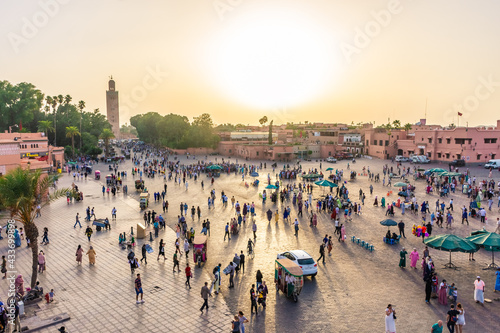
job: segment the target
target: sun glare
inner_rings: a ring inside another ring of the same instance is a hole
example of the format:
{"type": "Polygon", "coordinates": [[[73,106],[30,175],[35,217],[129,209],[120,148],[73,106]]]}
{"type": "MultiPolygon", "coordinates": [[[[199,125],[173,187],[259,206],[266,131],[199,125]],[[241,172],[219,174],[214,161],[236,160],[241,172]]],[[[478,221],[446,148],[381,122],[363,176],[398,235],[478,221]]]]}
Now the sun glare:
{"type": "Polygon", "coordinates": [[[281,12],[259,13],[236,19],[227,25],[211,46],[213,53],[209,60],[210,74],[220,89],[231,98],[249,106],[263,109],[269,108],[293,106],[307,102],[322,93],[332,75],[332,65],[335,61],[322,32],[312,21],[298,14],[286,13],[281,12]]]}

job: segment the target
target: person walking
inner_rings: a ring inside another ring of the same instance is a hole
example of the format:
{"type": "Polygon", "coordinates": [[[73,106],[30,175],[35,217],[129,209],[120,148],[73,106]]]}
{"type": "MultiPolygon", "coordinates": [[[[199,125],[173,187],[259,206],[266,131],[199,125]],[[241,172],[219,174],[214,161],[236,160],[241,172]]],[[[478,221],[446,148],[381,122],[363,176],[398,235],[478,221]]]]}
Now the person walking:
{"type": "Polygon", "coordinates": [[[175,268],[177,267],[179,273],[180,271],[179,261],[177,256],[177,252],[175,252],[173,256],[173,260],[174,264],[173,268],[173,272],[175,272],[175,268]]]}
{"type": "Polygon", "coordinates": [[[14,306],[14,328],[13,332],[21,332],[20,315],[20,311],[17,301],[14,306]]]}
{"type": "Polygon", "coordinates": [[[190,249],[190,245],[188,240],[186,238],[184,241],[184,251],[186,256],[186,260],[188,260],[188,256],[190,249]]]}
{"type": "Polygon", "coordinates": [[[388,333],[396,333],[395,319],[395,312],[393,309],[391,304],[389,304],[386,309],[385,312],[385,332],[388,333]]]}
{"type": "Polygon", "coordinates": [[[229,241],[230,239],[229,226],[229,222],[228,222],[225,227],[224,242],[226,238],[227,235],[229,241]]]}
{"type": "Polygon", "coordinates": [[[89,242],[90,242],[92,234],[93,234],[93,231],[91,227],[89,225],[86,229],[85,233],[87,237],[89,242]]]}
{"type": "Polygon", "coordinates": [[[244,273],[245,263],[245,256],[243,250],[241,250],[240,259],[240,271],[241,269],[242,273],[244,273]]]}
{"type": "Polygon", "coordinates": [[[90,247],[86,254],[88,255],[89,260],[89,264],[94,265],[95,265],[96,252],[95,251],[91,245],[90,247]]]}
{"type": "Polygon", "coordinates": [[[411,264],[410,262],[410,267],[416,269],[416,265],[418,260],[419,260],[419,254],[415,247],[412,252],[410,254],[410,258],[411,264]]]}
{"type": "Polygon", "coordinates": [[[319,250],[320,256],[317,260],[318,263],[321,260],[319,259],[323,259],[323,265],[325,262],[325,247],[323,243],[321,243],[319,250]]]}
{"type": "Polygon", "coordinates": [[[76,252],[76,260],[79,265],[83,264],[82,263],[82,261],[83,249],[81,247],[81,245],[78,245],[76,252]]]}
{"type": "Polygon", "coordinates": [[[495,288],[494,287],[494,292],[500,291],[500,266],[495,273],[496,277],[495,288]]]}
{"type": "Polygon", "coordinates": [[[257,316],[257,296],[255,290],[255,284],[252,284],[252,287],[250,291],[251,303],[251,314],[253,314],[253,309],[255,309],[255,313],[257,316]]]}
{"type": "Polygon", "coordinates": [[[240,333],[240,323],[238,315],[236,315],[235,314],[234,319],[232,322],[232,333],[240,333]]]}
{"type": "Polygon", "coordinates": [[[208,303],[208,299],[209,295],[210,297],[212,296],[210,291],[208,287],[208,282],[205,282],[203,287],[201,289],[201,297],[203,298],[204,302],[200,310],[203,314],[203,310],[206,306],[207,312],[209,307],[208,303]]]}
{"type": "Polygon", "coordinates": [[[252,229],[254,237],[254,238],[258,237],[256,235],[257,228],[257,225],[255,221],[254,222],[252,226],[252,229]]]}
{"type": "Polygon", "coordinates": [[[239,311],[238,318],[239,316],[240,326],[240,332],[243,333],[245,332],[245,328],[244,324],[249,322],[247,318],[244,315],[242,311],[239,311]]]}
{"type": "Polygon", "coordinates": [[[146,244],[143,244],[142,248],[141,249],[142,257],[140,261],[142,263],[143,259],[145,262],[146,265],[147,263],[147,251],[146,244]]]}
{"type": "Polygon", "coordinates": [[[82,226],[79,220],[79,213],[76,214],[76,215],[74,227],[75,229],[77,224],[81,227],[79,228],[82,228],[82,226]]]}
{"type": "Polygon", "coordinates": [[[406,267],[406,258],[407,252],[404,247],[403,247],[401,251],[400,252],[400,258],[399,267],[404,268],[406,267]]]}
{"type": "Polygon", "coordinates": [[[474,299],[476,302],[477,303],[481,303],[481,305],[484,305],[484,294],[485,284],[483,280],[481,280],[480,276],[477,276],[477,280],[474,281],[475,291],[474,295],[474,299]]]}
{"type": "Polygon", "coordinates": [[[229,277],[230,275],[229,283],[229,287],[227,288],[234,288],[234,281],[235,267],[234,267],[232,262],[230,262],[228,267],[230,268],[230,269],[229,277]]]}
{"type": "Polygon", "coordinates": [[[116,219],[116,216],[117,210],[114,206],[111,212],[112,214],[112,219],[116,219]]]}
{"type": "MultiPolygon", "coordinates": [[[[497,218],[497,227],[495,231],[495,233],[499,233],[500,235],[500,218],[497,218]]],[[[499,204],[500,202],[500,195],[499,197],[499,204]]]]}
{"type": "Polygon", "coordinates": [[[186,263],[185,273],[186,275],[186,280],[185,285],[189,286],[189,289],[191,289],[190,282],[190,280],[192,276],[191,267],[190,269],[189,263],[186,263]]]}
{"type": "Polygon", "coordinates": [[[159,251],[157,259],[157,261],[159,260],[160,256],[163,256],[164,258],[164,260],[166,260],[165,253],[165,245],[163,241],[163,239],[161,239],[160,242],[159,247],[159,251]]]}
{"type": "Polygon", "coordinates": [[[457,316],[456,326],[457,330],[458,333],[463,333],[463,327],[465,324],[465,312],[461,303],[458,303],[457,306],[456,310],[459,312],[457,316]]]}
{"type": "Polygon", "coordinates": [[[327,246],[328,251],[328,255],[331,256],[331,252],[333,248],[332,236],[329,236],[327,246]]]}
{"type": "Polygon", "coordinates": [[[140,275],[138,272],[134,285],[136,293],[136,304],[144,303],[143,297],[142,282],[140,276],[140,275]],[[139,299],[139,294],[141,297],[140,302],[139,299]]]}
{"type": "Polygon", "coordinates": [[[45,259],[44,252],[42,251],[40,251],[38,257],[38,271],[39,273],[43,273],[45,269],[45,259]]]}
{"type": "Polygon", "coordinates": [[[450,310],[447,313],[447,317],[446,319],[447,323],[447,327],[450,333],[454,333],[455,327],[456,321],[457,323],[459,311],[456,310],[454,305],[453,304],[450,306],[450,310]]]}
{"type": "Polygon", "coordinates": [[[439,320],[438,322],[432,325],[431,329],[431,333],[442,333],[443,328],[443,324],[442,320],[439,320]]]}
{"type": "Polygon", "coordinates": [[[299,227],[299,223],[297,217],[294,222],[295,236],[298,236],[299,227]]]}

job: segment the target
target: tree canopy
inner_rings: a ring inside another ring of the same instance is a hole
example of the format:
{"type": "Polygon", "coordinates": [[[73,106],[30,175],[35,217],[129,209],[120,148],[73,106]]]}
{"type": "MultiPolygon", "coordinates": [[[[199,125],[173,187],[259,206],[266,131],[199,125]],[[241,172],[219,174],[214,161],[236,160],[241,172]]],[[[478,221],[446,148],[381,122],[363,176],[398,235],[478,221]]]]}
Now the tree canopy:
{"type": "Polygon", "coordinates": [[[135,127],[139,138],[143,141],[150,144],[166,146],[173,149],[182,149],[190,147],[210,147],[215,148],[219,141],[219,137],[215,133],[214,125],[210,115],[206,113],[194,118],[192,124],[187,117],[175,114],[170,114],[163,116],[155,112],[151,112],[134,116],[130,119],[131,125],[135,127]]]}

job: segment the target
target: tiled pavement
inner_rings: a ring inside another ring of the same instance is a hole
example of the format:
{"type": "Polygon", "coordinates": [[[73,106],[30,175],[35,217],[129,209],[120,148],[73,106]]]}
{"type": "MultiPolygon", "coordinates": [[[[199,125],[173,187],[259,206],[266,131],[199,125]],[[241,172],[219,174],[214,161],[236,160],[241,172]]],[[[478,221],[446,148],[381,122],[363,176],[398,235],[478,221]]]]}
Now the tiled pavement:
{"type": "MultiPolygon", "coordinates": [[[[102,197],[99,184],[91,180],[78,182],[85,194],[84,203],[66,205],[65,200],[60,200],[43,209],[39,227],[48,226],[50,230],[51,245],[41,247],[46,251],[48,271],[39,278],[44,288],[55,288],[58,302],[51,313],[68,312],[72,318],[66,325],[72,331],[142,331],[205,332],[229,331],[230,314],[240,309],[249,314],[249,286],[254,283],[256,270],[260,268],[270,289],[267,309],[256,316],[249,316],[248,332],[275,332],[298,329],[304,332],[333,331],[366,332],[382,332],[384,328],[383,312],[388,303],[396,304],[398,332],[427,332],[432,323],[445,318],[446,308],[434,302],[429,307],[423,302],[424,288],[420,270],[398,269],[400,247],[384,245],[381,240],[386,230],[378,222],[385,217],[382,208],[372,208],[372,197],[368,195],[362,215],[346,225],[347,236],[355,235],[375,245],[375,251],[371,253],[348,241],[341,243],[335,242],[331,257],[327,257],[326,264],[320,264],[318,276],[314,279],[307,278],[298,303],[294,303],[273,291],[274,259],[277,252],[295,248],[306,250],[316,259],[320,242],[324,235],[333,233],[332,224],[327,216],[321,216],[317,229],[312,229],[304,216],[298,238],[293,235],[293,227],[282,222],[268,224],[264,213],[271,204],[261,207],[257,189],[244,187],[240,176],[224,175],[216,180],[215,187],[219,200],[221,189],[241,202],[256,202],[258,227],[255,259],[248,260],[245,274],[235,277],[235,289],[227,289],[228,279],[224,276],[222,294],[211,299],[209,313],[200,316],[199,309],[202,302],[198,292],[204,281],[209,281],[213,267],[220,262],[225,266],[232,258],[234,253],[244,249],[251,234],[251,223],[247,223],[239,235],[223,243],[223,226],[234,213],[230,207],[224,208],[217,199],[215,209],[207,211],[206,200],[210,188],[207,180],[204,192],[193,180],[189,180],[189,190],[169,182],[167,198],[171,204],[166,223],[173,228],[179,211],[179,203],[187,201],[189,205],[201,205],[203,218],[209,217],[212,222],[212,234],[209,240],[209,260],[203,269],[194,268],[193,290],[184,290],[184,273],[171,273],[173,249],[175,234],[170,228],[159,233],[166,243],[167,259],[166,263],[156,261],[158,238],[153,243],[154,253],[148,257],[150,264],[139,269],[143,279],[146,304],[135,305],[133,281],[126,258],[126,252],[117,246],[118,233],[126,231],[142,220],[133,186],[133,178],[129,175],[127,180],[130,190],[128,196],[102,197]],[[79,243],[87,250],[88,244],[82,229],[73,230],[74,216],[78,210],[82,216],[87,205],[96,207],[97,217],[109,216],[113,206],[118,208],[118,219],[111,232],[95,232],[91,242],[97,252],[97,265],[90,268],[85,257],[82,267],[76,266],[74,253],[79,243]],[[163,290],[150,293],[157,286],[163,290]]],[[[480,250],[476,255],[476,262],[468,262],[466,254],[453,253],[453,261],[463,268],[457,271],[437,269],[440,276],[459,286],[459,299],[466,308],[467,332],[494,332],[493,326],[500,321],[499,302],[488,304],[483,308],[473,303],[473,280],[479,273],[487,283],[486,298],[498,298],[491,292],[494,282],[493,272],[480,270],[482,266],[492,260],[490,254],[480,250]]],[[[411,225],[418,218],[405,215],[407,238],[401,242],[408,250],[416,246],[421,253],[422,247],[420,240],[411,235],[411,225]]],[[[18,270],[29,276],[30,257],[26,249],[21,248],[18,253],[18,270]]],[[[357,193],[360,187],[368,192],[369,182],[361,176],[356,182],[348,183],[351,193],[357,193]]],[[[481,225],[475,220],[470,227],[460,225],[451,231],[463,237],[481,225]]],[[[430,250],[438,268],[448,260],[448,253],[430,250]]],[[[162,190],[163,179],[144,179],[151,192],[162,190]]],[[[372,170],[381,170],[382,161],[359,160],[356,169],[369,164],[372,170]]],[[[437,196],[424,195],[419,181],[417,198],[429,200],[432,208],[437,196]]],[[[387,191],[380,183],[375,185],[374,195],[383,196],[387,191]]],[[[198,233],[201,228],[201,222],[188,217],[188,226],[193,225],[198,233]]],[[[467,199],[457,193],[454,207],[460,207],[467,199]]],[[[60,186],[72,183],[70,177],[66,176],[60,181],[60,186]]],[[[487,176],[483,169],[475,168],[474,173],[487,176]]],[[[159,213],[162,207],[154,202],[151,206],[159,213]]],[[[347,164],[342,162],[332,167],[345,169],[347,164]]],[[[261,172],[261,184],[266,176],[268,169],[261,172]]],[[[6,285],[2,282],[0,291],[5,294],[6,285]]],[[[318,163],[305,163],[304,168],[318,163]]],[[[315,196],[323,191],[315,189],[315,196]]],[[[489,220],[495,220],[496,212],[489,220]]],[[[186,262],[182,258],[181,269],[186,262]]],[[[447,232],[440,229],[436,233],[447,232]]]]}

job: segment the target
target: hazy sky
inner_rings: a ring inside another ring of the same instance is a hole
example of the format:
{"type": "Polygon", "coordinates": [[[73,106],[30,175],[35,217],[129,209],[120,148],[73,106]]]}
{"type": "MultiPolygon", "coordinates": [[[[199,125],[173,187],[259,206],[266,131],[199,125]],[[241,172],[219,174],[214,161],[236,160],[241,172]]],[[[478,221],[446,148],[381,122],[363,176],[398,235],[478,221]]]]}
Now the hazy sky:
{"type": "Polygon", "coordinates": [[[31,82],[48,95],[70,94],[74,101],[85,100],[88,109],[98,108],[105,113],[105,92],[109,75],[113,75],[120,95],[121,123],[127,122],[130,116],[151,111],[182,114],[191,118],[205,112],[211,113],[215,122],[254,124],[264,115],[278,123],[290,121],[357,122],[375,121],[378,125],[390,118],[413,123],[424,117],[427,100],[427,122],[446,125],[457,121],[457,112],[463,112],[459,125],[496,124],[500,102],[500,46],[498,37],[500,33],[500,0],[459,0],[437,1],[409,0],[392,1],[366,0],[119,0],[1,0],[0,5],[0,79],[16,83],[24,81],[31,82]]]}

